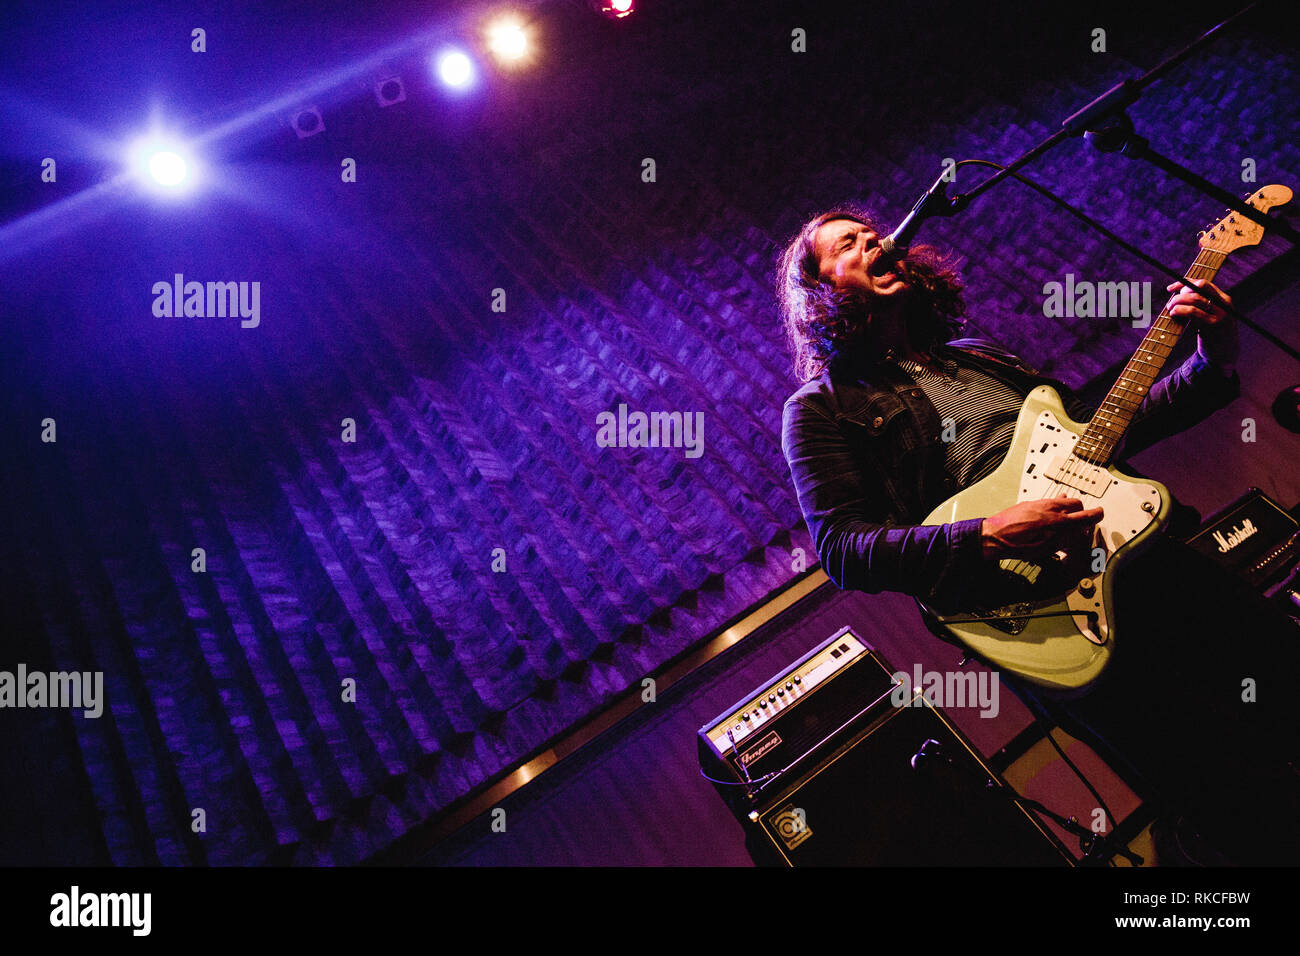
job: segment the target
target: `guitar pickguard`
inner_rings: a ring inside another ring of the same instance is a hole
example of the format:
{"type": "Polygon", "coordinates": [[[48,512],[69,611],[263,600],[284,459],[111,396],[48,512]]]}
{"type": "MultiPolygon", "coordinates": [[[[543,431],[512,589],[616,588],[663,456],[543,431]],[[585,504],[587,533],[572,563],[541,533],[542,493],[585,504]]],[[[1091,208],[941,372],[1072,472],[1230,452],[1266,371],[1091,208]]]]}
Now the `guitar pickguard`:
{"type": "Polygon", "coordinates": [[[1072,454],[1089,426],[1071,420],[1054,388],[1039,384],[1025,398],[1007,454],[994,472],[943,502],[926,517],[924,524],[940,524],[987,517],[1021,501],[1054,497],[1078,498],[1086,509],[1099,506],[1104,510],[1093,540],[1053,558],[1040,557],[1027,561],[1006,559],[973,569],[961,589],[970,596],[960,604],[921,604],[948,632],[996,669],[1005,669],[1060,694],[1080,693],[1104,671],[1116,641],[1114,586],[1130,557],[1144,547],[1168,520],[1171,500],[1162,484],[1095,466],[1072,454]],[[1101,548],[1101,562],[1094,563],[1093,547],[1101,548]]]}
{"type": "MultiPolygon", "coordinates": [[[[1161,510],[1161,497],[1158,487],[1135,480],[1122,481],[1112,475],[1108,469],[1090,464],[1071,454],[1079,435],[1065,427],[1051,410],[1045,409],[1037,415],[1022,468],[1018,502],[1053,497],[1069,497],[1081,499],[1084,508],[1103,507],[1103,517],[1098,523],[1093,543],[1095,551],[1087,558],[1085,574],[1065,599],[1070,609],[1097,614],[1094,626],[1083,616],[1074,619],[1086,638],[1096,644],[1104,644],[1109,638],[1110,629],[1105,607],[1101,597],[1103,576],[1111,558],[1153,521],[1161,510]],[[1103,572],[1091,572],[1096,557],[1101,557],[1103,572]]],[[[1028,576],[1036,566],[1014,561],[1003,561],[1003,568],[1028,576]]]]}

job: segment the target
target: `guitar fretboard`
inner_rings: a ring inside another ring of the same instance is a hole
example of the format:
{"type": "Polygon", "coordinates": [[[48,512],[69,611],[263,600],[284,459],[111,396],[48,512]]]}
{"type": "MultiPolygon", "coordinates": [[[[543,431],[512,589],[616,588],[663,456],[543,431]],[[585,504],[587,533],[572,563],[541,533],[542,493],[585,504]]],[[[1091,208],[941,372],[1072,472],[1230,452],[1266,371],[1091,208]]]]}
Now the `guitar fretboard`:
{"type": "MultiPolygon", "coordinates": [[[[1168,302],[1153,322],[1144,339],[1095,413],[1085,432],[1076,443],[1073,454],[1090,463],[1104,467],[1110,464],[1139,407],[1160,375],[1170,355],[1178,343],[1186,327],[1186,320],[1168,315],[1168,302]]],[[[1226,254],[1202,248],[1183,278],[1212,281],[1226,258],[1226,254]]]]}

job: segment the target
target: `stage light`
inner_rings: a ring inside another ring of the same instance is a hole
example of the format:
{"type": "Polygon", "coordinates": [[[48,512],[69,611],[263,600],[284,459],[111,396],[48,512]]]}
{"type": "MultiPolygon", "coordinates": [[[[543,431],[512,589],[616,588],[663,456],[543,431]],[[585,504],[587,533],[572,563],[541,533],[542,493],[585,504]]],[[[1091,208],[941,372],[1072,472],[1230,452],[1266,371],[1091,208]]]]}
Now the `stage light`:
{"type": "Polygon", "coordinates": [[[148,169],[154,180],[161,185],[169,187],[180,185],[185,179],[188,173],[188,164],[182,156],[175,152],[168,150],[163,150],[154,153],[148,162],[148,169]]]}
{"type": "Polygon", "coordinates": [[[619,19],[627,17],[634,12],[635,6],[634,0],[589,0],[592,7],[598,12],[611,19],[619,19]]]}
{"type": "Polygon", "coordinates": [[[188,192],[195,186],[197,165],[188,150],[181,144],[161,134],[151,133],[137,139],[128,150],[128,166],[142,186],[157,194],[176,195],[188,192]]]}
{"type": "Polygon", "coordinates": [[[318,108],[314,106],[306,106],[297,111],[291,119],[291,124],[299,138],[305,138],[323,132],[324,128],[323,117],[318,108]]]}
{"type": "Polygon", "coordinates": [[[380,107],[387,107],[406,100],[404,85],[400,77],[393,76],[376,81],[374,85],[374,92],[380,107]]]}
{"type": "Polygon", "coordinates": [[[438,54],[436,60],[436,70],[439,78],[445,85],[455,88],[463,88],[468,86],[474,78],[474,69],[473,64],[469,57],[462,51],[453,49],[444,51],[438,54]]]}
{"type": "Polygon", "coordinates": [[[487,28],[487,46],[497,59],[505,63],[513,63],[521,60],[527,55],[529,46],[526,33],[518,20],[511,18],[501,18],[490,23],[487,28]]]}

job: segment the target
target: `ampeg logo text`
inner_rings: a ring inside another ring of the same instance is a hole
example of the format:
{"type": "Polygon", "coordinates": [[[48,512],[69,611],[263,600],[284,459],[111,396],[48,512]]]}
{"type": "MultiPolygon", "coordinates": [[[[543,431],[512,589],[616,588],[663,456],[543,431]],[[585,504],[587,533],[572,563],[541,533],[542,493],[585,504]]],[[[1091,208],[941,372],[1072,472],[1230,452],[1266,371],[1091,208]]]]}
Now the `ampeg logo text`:
{"type": "Polygon", "coordinates": [[[752,764],[782,742],[778,734],[773,730],[755,746],[751,748],[741,755],[741,762],[747,767],[752,764]]]}

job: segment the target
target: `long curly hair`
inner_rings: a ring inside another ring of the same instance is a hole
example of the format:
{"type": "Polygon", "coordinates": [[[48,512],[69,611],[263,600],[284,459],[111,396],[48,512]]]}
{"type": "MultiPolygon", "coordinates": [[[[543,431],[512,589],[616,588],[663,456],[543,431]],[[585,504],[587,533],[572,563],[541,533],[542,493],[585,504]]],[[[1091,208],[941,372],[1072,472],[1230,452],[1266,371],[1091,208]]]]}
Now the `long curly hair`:
{"type": "MultiPolygon", "coordinates": [[[[804,225],[787,246],[780,259],[777,278],[777,294],[784,331],[792,352],[794,376],[803,383],[819,375],[837,355],[853,354],[870,345],[867,334],[871,307],[870,297],[860,291],[836,289],[829,279],[821,277],[814,242],[818,228],[828,222],[843,219],[866,225],[882,236],[886,234],[877,217],[865,206],[850,201],[816,215],[804,225]]],[[[896,267],[909,286],[904,303],[904,320],[913,349],[927,351],[954,336],[961,327],[960,317],[964,314],[961,281],[948,256],[929,245],[913,246],[896,267]]]]}

